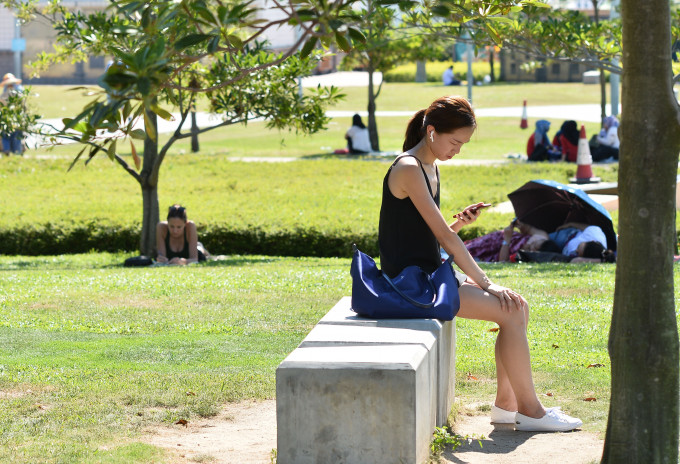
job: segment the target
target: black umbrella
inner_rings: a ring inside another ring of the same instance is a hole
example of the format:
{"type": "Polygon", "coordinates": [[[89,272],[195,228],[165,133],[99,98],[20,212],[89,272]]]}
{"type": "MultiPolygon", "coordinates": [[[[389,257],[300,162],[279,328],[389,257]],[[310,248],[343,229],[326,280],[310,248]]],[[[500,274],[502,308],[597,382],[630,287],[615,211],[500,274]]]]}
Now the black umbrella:
{"type": "Polygon", "coordinates": [[[607,247],[615,252],[617,240],[611,217],[608,211],[601,205],[588,196],[583,190],[548,180],[533,180],[507,195],[513,205],[517,219],[521,221],[551,233],[567,222],[576,222],[599,226],[607,236],[607,247]]]}

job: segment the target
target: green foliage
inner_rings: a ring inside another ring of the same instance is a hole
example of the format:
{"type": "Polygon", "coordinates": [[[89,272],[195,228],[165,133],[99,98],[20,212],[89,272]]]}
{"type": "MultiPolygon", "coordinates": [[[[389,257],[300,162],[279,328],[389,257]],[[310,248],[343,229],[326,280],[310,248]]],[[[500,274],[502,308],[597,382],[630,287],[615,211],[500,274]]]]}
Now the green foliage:
{"type": "Polygon", "coordinates": [[[10,91],[7,97],[6,101],[0,101],[0,133],[5,134],[11,134],[18,131],[26,133],[33,131],[37,121],[42,117],[39,114],[35,113],[29,103],[29,97],[31,94],[31,88],[27,88],[22,91],[10,91]]]}
{"type": "Polygon", "coordinates": [[[437,460],[443,451],[448,447],[449,447],[452,452],[459,448],[463,443],[467,441],[470,437],[464,437],[454,433],[452,434],[447,426],[443,426],[441,427],[435,427],[433,434],[433,438],[430,445],[430,460],[437,460]]]}

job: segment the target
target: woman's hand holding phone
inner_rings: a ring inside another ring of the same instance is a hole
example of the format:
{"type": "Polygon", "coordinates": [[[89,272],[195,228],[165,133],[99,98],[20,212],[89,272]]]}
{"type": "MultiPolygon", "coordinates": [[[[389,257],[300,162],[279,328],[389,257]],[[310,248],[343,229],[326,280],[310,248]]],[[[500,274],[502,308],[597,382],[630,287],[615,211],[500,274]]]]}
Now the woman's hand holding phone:
{"type": "Polygon", "coordinates": [[[467,207],[461,212],[456,214],[455,218],[462,222],[466,225],[473,222],[478,218],[480,213],[482,209],[492,206],[490,203],[479,202],[479,203],[474,204],[467,207]]]}

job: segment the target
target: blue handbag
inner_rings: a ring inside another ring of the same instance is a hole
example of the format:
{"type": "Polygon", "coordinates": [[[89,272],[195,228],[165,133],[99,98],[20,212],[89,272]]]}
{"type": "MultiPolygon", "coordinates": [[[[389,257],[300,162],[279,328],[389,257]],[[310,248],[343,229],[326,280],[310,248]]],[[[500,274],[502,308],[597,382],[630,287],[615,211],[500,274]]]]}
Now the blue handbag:
{"type": "Polygon", "coordinates": [[[450,257],[446,260],[430,275],[417,266],[408,266],[397,276],[391,279],[379,269],[373,259],[359,250],[355,245],[350,273],[352,278],[351,310],[362,316],[378,319],[436,318],[442,320],[452,320],[458,311],[460,304],[458,288],[459,284],[455,276],[450,257]]]}

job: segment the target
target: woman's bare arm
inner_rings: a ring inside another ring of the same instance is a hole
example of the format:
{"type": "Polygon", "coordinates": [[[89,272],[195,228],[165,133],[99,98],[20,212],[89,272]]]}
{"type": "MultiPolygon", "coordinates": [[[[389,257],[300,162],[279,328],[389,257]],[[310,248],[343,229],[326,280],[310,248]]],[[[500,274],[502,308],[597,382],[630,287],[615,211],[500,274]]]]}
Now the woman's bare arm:
{"type": "Polygon", "coordinates": [[[165,237],[168,232],[167,223],[163,221],[157,224],[156,231],[156,239],[157,255],[156,260],[159,262],[164,263],[168,261],[166,256],[168,251],[165,248],[165,237]]]}

